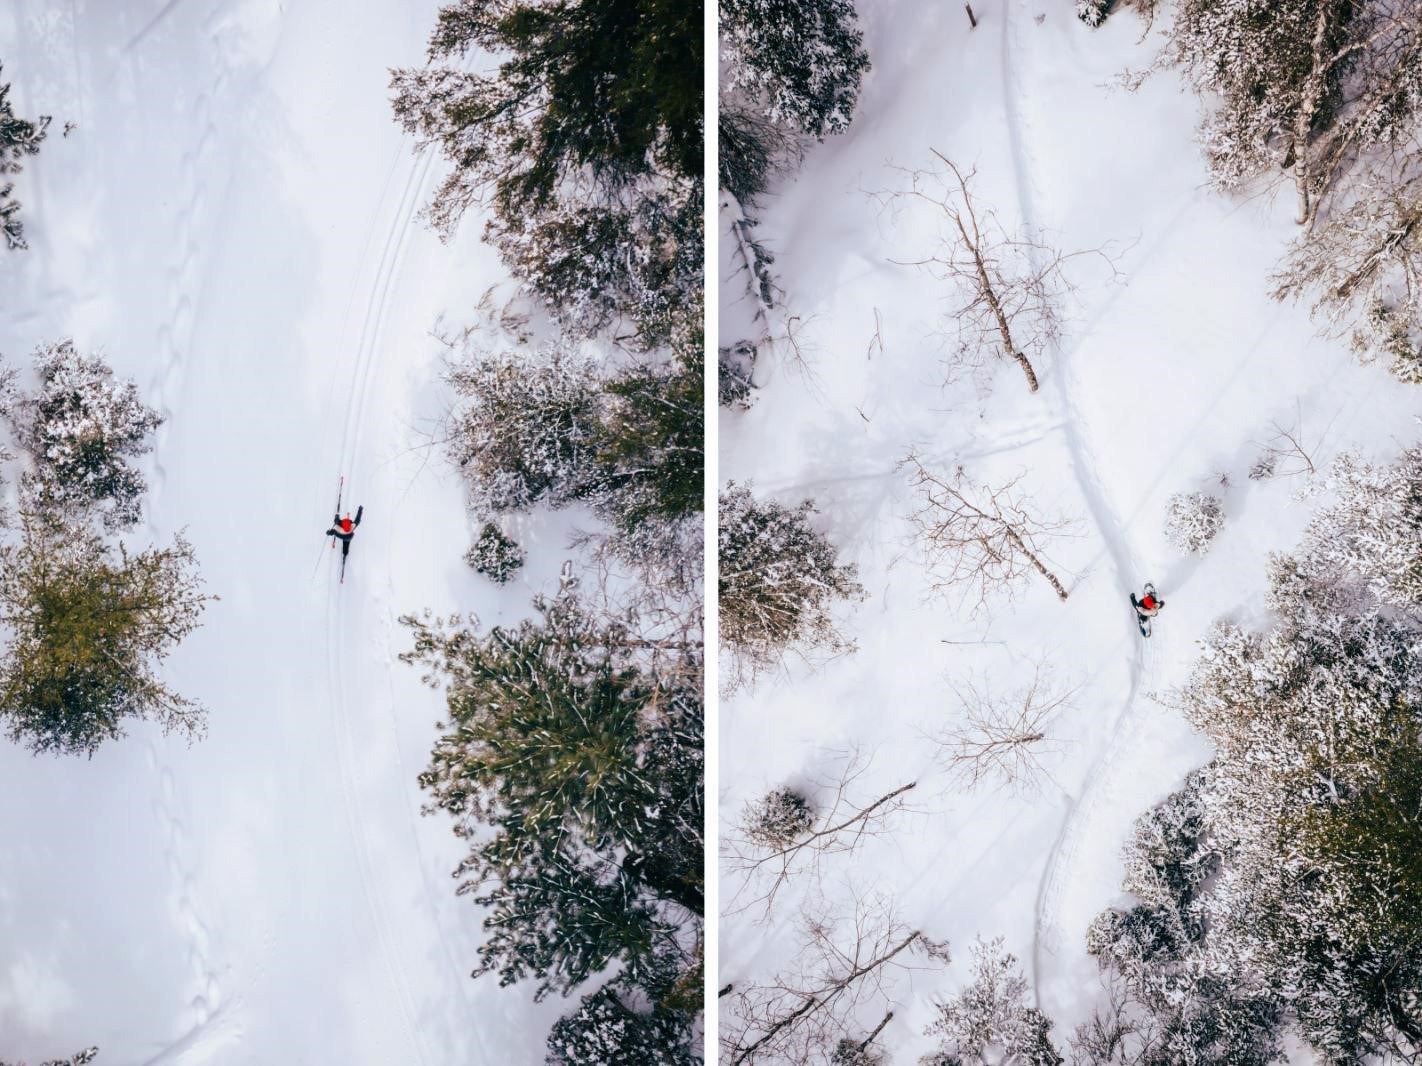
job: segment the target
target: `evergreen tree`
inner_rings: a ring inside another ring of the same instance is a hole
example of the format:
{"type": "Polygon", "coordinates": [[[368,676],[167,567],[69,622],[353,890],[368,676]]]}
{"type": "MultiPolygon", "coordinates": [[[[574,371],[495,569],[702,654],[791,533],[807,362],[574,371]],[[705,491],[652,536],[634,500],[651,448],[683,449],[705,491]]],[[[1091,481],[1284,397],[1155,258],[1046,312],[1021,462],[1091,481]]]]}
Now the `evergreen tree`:
{"type": "Polygon", "coordinates": [[[451,429],[449,446],[452,459],[464,470],[475,511],[484,514],[523,510],[541,501],[558,507],[596,492],[598,485],[596,453],[602,392],[593,364],[567,348],[553,347],[534,353],[500,351],[475,354],[450,371],[448,378],[459,398],[451,429]]]}
{"type": "Polygon", "coordinates": [[[754,102],[770,120],[816,138],[845,131],[854,112],[862,77],[870,67],[852,0],[720,0],[720,27],[725,67],[724,86],[754,102]]]}
{"type": "Polygon", "coordinates": [[[485,523],[474,545],[466,555],[466,560],[477,572],[487,574],[495,583],[505,584],[524,563],[526,554],[521,547],[492,523],[485,523]]]}
{"type": "Polygon", "coordinates": [[[34,393],[19,393],[11,379],[6,388],[5,414],[14,429],[17,440],[31,458],[31,467],[22,480],[22,491],[30,506],[77,516],[97,512],[107,530],[130,528],[140,517],[141,498],[147,488],[143,476],[125,460],[151,451],[150,437],[164,419],[140,401],[135,383],[115,380],[112,369],[97,356],[84,355],[69,340],[40,347],[34,354],[40,385],[34,393]]]}
{"type": "Polygon", "coordinates": [[[449,717],[419,784],[432,795],[426,811],[447,810],[471,850],[456,872],[460,890],[490,909],[477,975],[497,970],[503,983],[536,977],[540,993],[569,990],[616,959],[632,981],[641,980],[662,953],[680,951],[679,930],[700,917],[687,913],[700,899],[701,839],[700,807],[700,669],[652,670],[645,663],[644,644],[621,623],[597,619],[580,601],[570,577],[556,598],[535,600],[536,618],[481,634],[454,619],[445,624],[408,618],[416,645],[401,658],[426,665],[431,683],[446,681],[449,717]]]}
{"type": "Polygon", "coordinates": [[[688,1066],[700,1060],[692,1052],[689,1028],[684,1017],[658,1010],[643,1012],[630,1009],[610,986],[584,998],[578,1010],[556,1022],[548,1038],[547,1066],[688,1066]]]}
{"type": "Polygon", "coordinates": [[[15,116],[9,96],[11,84],[0,82],[0,226],[11,250],[28,248],[23,236],[23,226],[18,214],[21,203],[13,197],[13,183],[2,180],[4,175],[21,172],[25,157],[37,154],[46,135],[51,118],[44,115],[32,121],[15,116]]]}
{"type": "Polygon", "coordinates": [[[153,548],[131,557],[124,548],[107,548],[92,531],[59,527],[47,516],[26,515],[20,541],[0,547],[0,608],[10,633],[0,666],[0,716],[7,720],[10,737],[38,753],[91,754],[105,741],[122,735],[127,719],[154,719],[166,730],[197,737],[204,730],[203,708],[168,689],[155,670],[171,648],[196,628],[207,597],[201,593],[192,549],[180,535],[169,548],[153,548]]]}
{"type": "Polygon", "coordinates": [[[837,553],[825,535],[814,530],[809,520],[815,509],[808,499],[795,509],[756,500],[748,488],[729,484],[720,496],[719,553],[719,595],[722,643],[755,669],[773,663],[791,646],[840,652],[849,646],[839,635],[830,611],[837,599],[859,597],[863,590],[854,580],[855,568],[836,562],[837,553]]]}
{"type": "Polygon", "coordinates": [[[425,68],[393,72],[395,117],[425,144],[437,144],[454,166],[428,209],[437,230],[448,236],[470,204],[489,201],[493,212],[487,234],[511,268],[575,332],[590,333],[621,319],[631,323],[639,346],[647,350],[665,343],[667,318],[701,289],[702,236],[701,21],[698,8],[671,0],[464,0],[441,9],[425,68]],[[475,74],[447,65],[475,50],[502,57],[497,73],[475,74]]]}
{"type": "Polygon", "coordinates": [[[1416,147],[1417,121],[1422,109],[1422,3],[1417,0],[1306,0],[1285,4],[1262,4],[1252,0],[1181,0],[1170,30],[1172,56],[1201,95],[1218,102],[1206,116],[1201,137],[1218,183],[1228,188],[1268,171],[1290,172],[1299,201],[1298,222],[1310,223],[1347,176],[1385,161],[1400,162],[1416,147]]]}

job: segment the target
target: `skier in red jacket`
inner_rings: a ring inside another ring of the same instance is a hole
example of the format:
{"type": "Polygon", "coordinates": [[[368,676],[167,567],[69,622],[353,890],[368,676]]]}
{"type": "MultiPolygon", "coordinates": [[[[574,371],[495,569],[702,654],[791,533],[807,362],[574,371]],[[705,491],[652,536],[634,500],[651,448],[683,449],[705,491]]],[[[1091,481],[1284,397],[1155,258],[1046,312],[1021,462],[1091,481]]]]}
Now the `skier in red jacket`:
{"type": "Polygon", "coordinates": [[[342,541],[343,546],[342,551],[343,558],[348,555],[355,532],[361,521],[363,510],[363,505],[358,507],[353,519],[349,511],[343,516],[337,514],[333,519],[333,526],[326,531],[326,535],[334,537],[342,541]]]}

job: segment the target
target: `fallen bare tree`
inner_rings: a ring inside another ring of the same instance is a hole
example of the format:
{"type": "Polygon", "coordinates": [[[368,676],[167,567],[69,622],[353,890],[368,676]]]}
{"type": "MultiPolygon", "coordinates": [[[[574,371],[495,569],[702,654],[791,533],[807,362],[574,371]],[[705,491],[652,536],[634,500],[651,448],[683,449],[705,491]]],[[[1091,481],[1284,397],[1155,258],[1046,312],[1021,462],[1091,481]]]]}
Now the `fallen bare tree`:
{"type": "Polygon", "coordinates": [[[844,754],[838,774],[808,792],[826,791],[828,797],[817,811],[803,792],[786,788],[775,789],[760,800],[747,806],[739,824],[727,834],[723,847],[726,871],[742,878],[741,887],[731,896],[728,913],[741,913],[759,906],[768,920],[779,891],[800,872],[817,873],[820,860],[825,856],[851,854],[865,841],[883,833],[891,817],[907,809],[906,795],[918,786],[914,780],[875,797],[861,797],[858,783],[871,768],[871,760],[856,749],[844,754]]]}
{"type": "Polygon", "coordinates": [[[909,200],[926,203],[939,213],[946,224],[933,251],[918,258],[893,262],[927,269],[935,278],[950,284],[957,298],[945,318],[957,331],[957,347],[953,362],[975,367],[993,349],[1020,367],[1032,392],[1040,388],[1034,361],[1060,338],[1060,302],[1071,288],[1063,271],[1064,263],[1082,253],[1063,253],[1026,229],[1012,234],[1001,223],[994,210],[977,202],[970,186],[975,171],[964,172],[938,150],[931,150],[944,169],[907,170],[908,188],[875,196],[882,202],[909,200]]]}
{"type": "Polygon", "coordinates": [[[1050,671],[1038,662],[1026,684],[1006,692],[994,692],[971,676],[951,687],[962,708],[963,718],[934,736],[939,758],[951,777],[970,789],[990,781],[1014,791],[1032,791],[1046,771],[1041,758],[1056,751],[1050,732],[1054,721],[1070,704],[1074,691],[1054,688],[1050,671]]]}
{"type": "Polygon", "coordinates": [[[910,516],[927,557],[930,583],[938,593],[960,586],[968,597],[977,595],[977,608],[984,606],[993,590],[1001,588],[1009,593],[1031,570],[1041,574],[1062,601],[1069,595],[1061,580],[1048,568],[1040,541],[1070,531],[1069,520],[1041,515],[1032,509],[1017,488],[1020,476],[997,488],[973,482],[958,465],[951,475],[935,473],[912,453],[904,460],[921,503],[910,516]]]}
{"type": "Polygon", "coordinates": [[[916,955],[940,964],[948,962],[947,947],[902,924],[885,901],[856,899],[852,917],[817,916],[806,919],[800,954],[789,968],[766,982],[735,990],[722,1002],[721,1061],[729,1066],[833,1066],[838,1048],[870,1043],[864,1039],[863,1017],[881,1017],[892,1012],[893,994],[890,978],[913,968],[910,961],[916,955]]]}

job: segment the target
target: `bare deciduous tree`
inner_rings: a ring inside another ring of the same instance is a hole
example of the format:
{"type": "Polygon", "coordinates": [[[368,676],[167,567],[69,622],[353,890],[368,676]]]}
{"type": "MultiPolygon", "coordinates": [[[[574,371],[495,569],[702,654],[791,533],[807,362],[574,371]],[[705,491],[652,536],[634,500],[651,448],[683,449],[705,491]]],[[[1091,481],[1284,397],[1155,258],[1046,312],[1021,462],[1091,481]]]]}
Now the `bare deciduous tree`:
{"type": "Polygon", "coordinates": [[[796,874],[807,870],[816,874],[821,857],[852,853],[866,840],[883,833],[890,817],[907,809],[906,795],[918,786],[914,780],[873,798],[861,797],[858,782],[870,769],[873,761],[856,749],[843,754],[837,776],[817,784],[829,794],[807,830],[777,845],[758,840],[749,816],[726,836],[723,846],[726,870],[743,878],[741,886],[731,897],[728,913],[740,913],[756,907],[763,907],[763,918],[769,918],[778,893],[796,874]]]}
{"type": "Polygon", "coordinates": [[[1107,994],[1105,1002],[1098,1005],[1089,1019],[1076,1028],[1070,1040],[1072,1066],[1138,1066],[1146,1062],[1159,1061],[1160,1045],[1159,1023],[1150,1014],[1139,1009],[1122,978],[1112,970],[1103,977],[1107,994]]]}
{"type": "Polygon", "coordinates": [[[800,955],[788,969],[766,982],[732,992],[722,1012],[721,1061],[729,1066],[830,1066],[838,1046],[845,1040],[858,1044],[864,1031],[860,1015],[883,1016],[894,1002],[889,978],[912,968],[914,954],[942,964],[948,960],[947,947],[902,924],[885,901],[856,899],[853,915],[849,918],[813,917],[806,919],[800,955]]]}
{"type": "Polygon", "coordinates": [[[1065,254],[1047,244],[1040,236],[1023,231],[1012,234],[1002,224],[994,211],[975,200],[970,184],[975,171],[964,172],[938,150],[930,150],[945,169],[907,170],[908,188],[875,196],[882,202],[905,200],[923,201],[941,214],[945,224],[934,250],[918,259],[893,261],[928,269],[935,277],[950,284],[959,298],[945,318],[956,327],[958,344],[954,360],[972,366],[980,364],[984,353],[995,349],[1020,367],[1032,392],[1040,387],[1033,360],[1060,337],[1060,300],[1070,288],[1062,268],[1066,261],[1081,253],[1065,254]]]}
{"type": "Polygon", "coordinates": [[[1047,567],[1040,542],[1047,537],[1068,533],[1071,522],[1035,512],[1016,488],[1021,476],[995,488],[973,482],[959,465],[951,475],[935,473],[911,453],[904,461],[920,497],[920,506],[910,517],[928,558],[928,567],[933,589],[941,592],[953,587],[963,587],[967,596],[977,595],[977,607],[985,605],[992,590],[999,587],[1009,591],[1030,571],[1037,571],[1051,586],[1062,601],[1069,595],[1059,578],[1047,567]]]}
{"type": "Polygon", "coordinates": [[[1260,449],[1260,455],[1250,470],[1249,477],[1253,480],[1261,480],[1276,477],[1292,477],[1306,474],[1312,476],[1318,472],[1310,448],[1317,447],[1306,444],[1300,405],[1296,403],[1296,418],[1286,426],[1277,421],[1271,421],[1270,426],[1273,435],[1264,442],[1254,442],[1260,449]]]}
{"type": "Polygon", "coordinates": [[[951,776],[971,789],[991,780],[1008,789],[1030,791],[1046,772],[1041,759],[1056,750],[1051,734],[1052,723],[1069,704],[1075,691],[1053,688],[1050,671],[1040,662],[1034,666],[1029,682],[1005,694],[993,692],[983,683],[971,677],[951,687],[963,710],[963,719],[934,736],[940,758],[951,776]]]}

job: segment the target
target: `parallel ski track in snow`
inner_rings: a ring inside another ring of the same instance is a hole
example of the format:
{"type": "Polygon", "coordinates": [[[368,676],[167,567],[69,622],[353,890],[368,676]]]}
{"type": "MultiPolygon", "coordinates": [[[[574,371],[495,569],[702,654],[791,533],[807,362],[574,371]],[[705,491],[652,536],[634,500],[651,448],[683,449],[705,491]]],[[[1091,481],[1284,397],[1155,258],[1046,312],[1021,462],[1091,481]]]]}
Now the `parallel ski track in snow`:
{"type": "MultiPolygon", "coordinates": [[[[408,1043],[422,1063],[431,1063],[410,991],[408,976],[373,873],[376,866],[363,820],[356,814],[357,794],[352,766],[356,746],[341,710],[347,705],[343,664],[345,640],[344,614],[338,609],[340,588],[333,583],[327,601],[327,660],[331,710],[346,817],[359,862],[361,885],[391,985],[399,1006],[408,1043]]],[[[358,462],[351,446],[359,437],[369,400],[376,359],[392,293],[436,154],[427,149],[412,160],[375,271],[357,347],[340,453],[343,469],[349,461],[348,480],[355,484],[358,462]]]]}
{"type": "MultiPolygon", "coordinates": [[[[1056,954],[1061,940],[1060,914],[1065,886],[1075,880],[1082,841],[1088,836],[1112,787],[1111,774],[1139,726],[1134,710],[1147,666],[1143,643],[1134,632],[1128,634],[1132,647],[1129,690],[1113,724],[1109,740],[1091,764],[1080,795],[1071,800],[1050,853],[1038,891],[1033,950],[1034,986],[1039,999],[1047,956],[1056,954]]],[[[1072,469],[1090,513],[1106,545],[1114,585],[1124,594],[1138,581],[1139,565],[1117,512],[1101,480],[1085,424],[1073,387],[1075,374],[1056,344],[1052,346],[1047,372],[1053,376],[1072,469]]],[[[1018,37],[1013,0],[1003,0],[1002,59],[1006,124],[1016,177],[1022,223],[1032,231],[1040,231],[1034,196],[1032,159],[1024,137],[1031,125],[1025,111],[1025,88],[1013,58],[1018,37]]],[[[1123,604],[1122,624],[1131,625],[1123,604]]]]}

